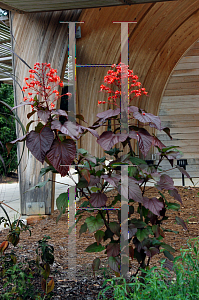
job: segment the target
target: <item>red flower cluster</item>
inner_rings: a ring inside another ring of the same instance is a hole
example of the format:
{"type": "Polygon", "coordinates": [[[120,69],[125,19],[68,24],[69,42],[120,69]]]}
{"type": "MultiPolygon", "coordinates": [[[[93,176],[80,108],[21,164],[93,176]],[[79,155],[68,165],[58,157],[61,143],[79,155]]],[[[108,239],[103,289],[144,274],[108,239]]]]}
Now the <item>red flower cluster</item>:
{"type": "MultiPolygon", "coordinates": [[[[49,103],[51,108],[54,108],[54,102],[60,98],[59,92],[55,88],[59,86],[62,87],[64,86],[62,81],[60,81],[60,77],[57,74],[57,70],[52,68],[50,63],[35,63],[34,65],[34,69],[30,69],[29,72],[30,73],[29,77],[25,77],[24,79],[26,84],[27,85],[23,87],[22,91],[27,92],[28,90],[27,96],[25,96],[23,100],[25,101],[29,100],[29,102],[31,102],[38,101],[37,97],[39,96],[41,97],[41,101],[45,101],[47,104],[47,100],[52,99],[51,104],[49,102],[47,105],[49,108],[49,103]],[[54,95],[53,99],[52,95],[54,95]]],[[[67,94],[69,96],[70,96],[68,92],[67,94]]]]}
{"type": "MultiPolygon", "coordinates": [[[[141,83],[138,80],[138,76],[133,74],[133,70],[129,70],[127,66],[121,63],[117,66],[112,64],[112,69],[116,68],[116,71],[112,70],[109,70],[104,78],[104,82],[106,85],[102,84],[100,87],[100,90],[111,95],[108,98],[108,103],[114,104],[114,105],[118,106],[116,102],[117,99],[120,99],[121,95],[121,88],[122,84],[125,84],[124,77],[127,77],[121,74],[124,72],[128,73],[128,88],[129,101],[130,103],[133,99],[133,98],[148,94],[145,89],[141,87],[141,83]],[[116,86],[116,92],[114,89],[113,91],[113,86],[116,86]]],[[[99,101],[98,99],[98,105],[106,103],[106,101],[99,101]]]]}

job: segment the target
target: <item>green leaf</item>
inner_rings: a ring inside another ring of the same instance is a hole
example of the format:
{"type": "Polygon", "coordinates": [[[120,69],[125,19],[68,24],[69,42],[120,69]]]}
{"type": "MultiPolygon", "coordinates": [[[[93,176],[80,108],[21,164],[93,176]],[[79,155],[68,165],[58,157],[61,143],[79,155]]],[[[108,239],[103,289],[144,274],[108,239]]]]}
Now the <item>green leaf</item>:
{"type": "Polygon", "coordinates": [[[95,193],[96,193],[96,192],[101,190],[102,189],[97,187],[93,187],[89,189],[91,190],[91,191],[95,193]]]}
{"type": "Polygon", "coordinates": [[[80,229],[79,232],[79,236],[80,238],[81,234],[86,232],[87,230],[87,224],[85,223],[83,224],[82,224],[80,229]]]}
{"type": "Polygon", "coordinates": [[[88,187],[89,184],[87,180],[83,177],[81,177],[77,185],[77,188],[81,188],[79,189],[84,188],[88,187]]]}
{"type": "Polygon", "coordinates": [[[50,171],[52,171],[54,173],[58,173],[54,167],[52,166],[48,166],[46,167],[41,169],[40,173],[39,177],[40,175],[40,178],[50,171]]]}
{"type": "Polygon", "coordinates": [[[136,233],[137,239],[141,242],[146,238],[148,237],[149,233],[148,229],[144,228],[146,229],[138,229],[136,233]]]}
{"type": "Polygon", "coordinates": [[[40,182],[36,185],[33,187],[32,187],[25,192],[27,192],[32,190],[36,188],[40,188],[46,185],[47,182],[51,180],[49,179],[45,180],[47,181],[40,182]]]}
{"type": "Polygon", "coordinates": [[[68,193],[61,193],[57,199],[56,200],[57,209],[60,211],[63,210],[63,209],[68,207],[68,193]]]}
{"type": "Polygon", "coordinates": [[[109,225],[111,231],[119,237],[120,237],[120,224],[116,222],[110,222],[109,225]]]}
{"type": "Polygon", "coordinates": [[[168,202],[167,204],[167,208],[173,210],[178,211],[180,208],[180,204],[176,203],[168,202]]]}
{"type": "Polygon", "coordinates": [[[56,221],[57,224],[60,219],[63,213],[64,215],[65,211],[65,207],[64,209],[60,211],[60,213],[57,218],[56,221]]]}
{"type": "Polygon", "coordinates": [[[93,271],[98,271],[99,269],[100,263],[100,259],[99,258],[95,258],[93,261],[92,266],[93,271]]]}
{"type": "Polygon", "coordinates": [[[83,208],[84,207],[89,207],[89,203],[91,203],[89,201],[85,201],[79,206],[83,208]]]}
{"type": "Polygon", "coordinates": [[[26,126],[26,130],[28,133],[30,125],[35,121],[33,120],[31,120],[26,126]]]}
{"type": "Polygon", "coordinates": [[[164,251],[163,252],[165,256],[166,257],[171,261],[175,260],[174,259],[173,255],[168,251],[166,250],[164,251]]]}
{"type": "Polygon", "coordinates": [[[129,159],[132,163],[132,164],[136,165],[140,165],[143,164],[147,165],[147,162],[146,161],[141,159],[137,157],[129,157],[129,159]]]}
{"type": "Polygon", "coordinates": [[[40,121],[35,128],[35,132],[40,133],[40,132],[44,126],[40,121]]]}
{"type": "Polygon", "coordinates": [[[106,153],[110,155],[110,156],[114,156],[115,154],[119,154],[120,152],[124,152],[122,151],[118,148],[112,148],[108,151],[103,151],[106,153]]]}
{"type": "Polygon", "coordinates": [[[96,233],[94,235],[98,245],[99,245],[99,244],[102,240],[105,235],[104,231],[100,230],[96,231],[96,233]]]}
{"type": "Polygon", "coordinates": [[[93,217],[95,216],[91,216],[87,218],[86,218],[85,222],[87,223],[88,228],[90,232],[91,233],[92,233],[104,226],[104,222],[102,218],[100,217],[102,216],[93,217]]]}
{"type": "Polygon", "coordinates": [[[119,265],[119,264],[116,258],[112,256],[108,257],[108,263],[110,268],[116,272],[118,272],[119,273],[120,272],[119,265]]]}
{"type": "Polygon", "coordinates": [[[170,246],[170,245],[163,243],[161,245],[162,248],[166,249],[166,250],[171,252],[175,252],[175,249],[170,246]]]}
{"type": "Polygon", "coordinates": [[[130,220],[130,223],[135,224],[133,225],[137,228],[144,228],[147,224],[144,222],[138,219],[133,218],[135,219],[130,220]]]}
{"type": "Polygon", "coordinates": [[[91,253],[92,252],[100,252],[104,250],[106,248],[100,244],[98,246],[97,242],[94,243],[88,246],[85,250],[85,252],[91,253]]]}

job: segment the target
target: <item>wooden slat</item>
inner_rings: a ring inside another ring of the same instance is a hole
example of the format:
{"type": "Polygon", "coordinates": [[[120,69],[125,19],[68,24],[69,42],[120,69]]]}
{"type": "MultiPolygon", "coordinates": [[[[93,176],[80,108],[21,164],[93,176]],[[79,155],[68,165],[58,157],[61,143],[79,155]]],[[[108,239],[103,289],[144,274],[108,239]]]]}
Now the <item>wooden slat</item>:
{"type": "Polygon", "coordinates": [[[174,0],[100,0],[96,1],[90,0],[76,0],[78,1],[70,0],[66,0],[62,1],[58,0],[54,1],[55,0],[44,0],[40,1],[36,0],[34,2],[25,0],[15,1],[17,0],[7,0],[5,1],[1,1],[0,3],[1,7],[10,10],[18,11],[19,13],[30,12],[54,11],[63,10],[77,9],[90,8],[99,7],[112,6],[116,6],[138,4],[151,3],[155,2],[159,2],[176,1],[174,0]]]}

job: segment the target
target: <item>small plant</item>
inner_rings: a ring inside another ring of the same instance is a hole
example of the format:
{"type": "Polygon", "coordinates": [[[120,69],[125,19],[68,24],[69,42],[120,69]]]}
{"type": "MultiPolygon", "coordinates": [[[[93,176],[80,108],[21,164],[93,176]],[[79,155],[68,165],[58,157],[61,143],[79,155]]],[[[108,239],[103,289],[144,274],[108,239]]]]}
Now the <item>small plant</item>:
{"type": "Polygon", "coordinates": [[[50,274],[50,264],[53,264],[54,260],[54,254],[53,256],[54,251],[54,247],[48,244],[48,240],[51,238],[48,236],[44,236],[44,238],[43,239],[38,241],[38,247],[36,248],[37,258],[37,265],[40,266],[42,279],[41,284],[43,290],[46,295],[51,293],[53,291],[54,287],[54,282],[53,278],[50,279],[48,283],[47,279],[49,278],[50,274]],[[39,261],[40,259],[42,260],[42,264],[39,265],[39,261]]]}
{"type": "Polygon", "coordinates": [[[147,299],[148,300],[167,300],[165,299],[173,300],[177,299],[182,300],[199,300],[199,242],[198,238],[187,241],[188,249],[181,249],[181,254],[175,258],[170,273],[164,266],[168,263],[165,259],[161,261],[161,268],[153,267],[147,270],[141,270],[145,277],[137,277],[133,278],[132,282],[128,282],[123,278],[115,278],[104,280],[103,288],[108,283],[110,284],[102,290],[98,295],[98,300],[102,295],[104,300],[106,298],[105,293],[109,290],[113,290],[113,299],[120,300],[126,299],[139,300],[147,299]]]}

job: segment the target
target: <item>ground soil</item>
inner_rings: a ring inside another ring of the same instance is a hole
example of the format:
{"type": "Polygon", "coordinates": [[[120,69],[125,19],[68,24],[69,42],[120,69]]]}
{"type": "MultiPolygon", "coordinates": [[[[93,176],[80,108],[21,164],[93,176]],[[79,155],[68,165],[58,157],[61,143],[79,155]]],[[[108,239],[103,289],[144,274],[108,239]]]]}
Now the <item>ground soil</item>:
{"type": "MultiPolygon", "coordinates": [[[[17,255],[21,257],[36,258],[35,250],[38,241],[46,235],[51,237],[50,243],[54,246],[55,263],[53,268],[61,272],[62,277],[56,276],[55,299],[97,299],[96,293],[99,292],[102,282],[94,283],[87,283],[87,287],[93,285],[89,294],[88,290],[84,297],[76,296],[72,297],[69,293],[71,284],[66,282],[67,272],[68,272],[67,259],[68,237],[67,214],[62,216],[58,223],[56,223],[56,219],[59,213],[56,211],[51,215],[44,219],[41,218],[38,222],[33,225],[31,229],[32,233],[31,238],[27,232],[22,232],[20,236],[20,241],[15,250],[17,255]],[[65,286],[65,292],[63,297],[63,286],[65,286]],[[67,293],[66,291],[69,286],[69,290],[67,293]],[[62,296],[59,296],[61,292],[62,296]]],[[[195,238],[199,237],[199,188],[185,187],[178,187],[183,203],[179,212],[170,210],[168,212],[169,219],[165,222],[163,227],[169,229],[180,232],[176,234],[166,231],[164,241],[176,249],[174,256],[179,255],[180,251],[180,248],[187,248],[187,238],[195,238]],[[187,223],[188,231],[184,230],[181,226],[176,224],[175,220],[175,216],[180,216],[187,223]]],[[[90,280],[92,273],[91,265],[94,258],[99,257],[102,261],[102,266],[107,266],[107,261],[105,251],[97,253],[87,253],[83,251],[91,244],[95,242],[94,234],[89,232],[83,233],[79,238],[79,230],[84,221],[91,214],[87,211],[85,211],[84,215],[77,225],[76,235],[77,241],[77,258],[76,258],[78,273],[77,279],[82,285],[82,280],[90,280]]],[[[159,196],[158,191],[154,188],[149,187],[146,193],[147,196],[159,196]]],[[[9,229],[7,229],[0,232],[0,243],[5,240],[9,229]]],[[[150,265],[153,265],[158,263],[162,256],[161,255],[157,255],[152,258],[150,265]]],[[[112,210],[110,213],[110,221],[117,220],[117,216],[116,211],[112,210]]],[[[166,191],[165,194],[167,201],[174,202],[176,201],[166,191]]],[[[113,191],[108,192],[109,202],[113,200],[115,192],[113,191]]],[[[132,270],[135,270],[137,266],[134,260],[132,262],[132,270]]],[[[78,207],[85,199],[81,199],[77,204],[78,207]]],[[[102,273],[98,273],[101,277],[102,273]]]]}

